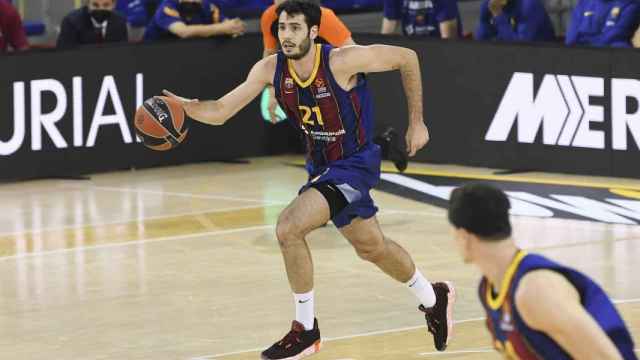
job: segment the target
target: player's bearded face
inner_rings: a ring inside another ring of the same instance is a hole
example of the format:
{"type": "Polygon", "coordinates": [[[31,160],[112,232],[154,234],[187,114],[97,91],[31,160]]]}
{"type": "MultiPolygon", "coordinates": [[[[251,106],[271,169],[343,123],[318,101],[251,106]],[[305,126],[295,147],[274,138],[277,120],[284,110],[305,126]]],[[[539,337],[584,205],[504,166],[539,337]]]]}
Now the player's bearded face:
{"type": "Polygon", "coordinates": [[[283,53],[288,58],[296,60],[302,58],[309,53],[313,42],[312,40],[315,36],[317,29],[316,27],[308,28],[303,14],[298,14],[290,16],[284,12],[283,12],[280,17],[278,25],[278,36],[283,53]]]}
{"type": "Polygon", "coordinates": [[[296,52],[287,52],[285,49],[284,53],[286,57],[291,59],[296,60],[300,59],[307,55],[307,54],[310,50],[311,46],[311,39],[307,36],[298,46],[294,47],[296,48],[296,52]]]}

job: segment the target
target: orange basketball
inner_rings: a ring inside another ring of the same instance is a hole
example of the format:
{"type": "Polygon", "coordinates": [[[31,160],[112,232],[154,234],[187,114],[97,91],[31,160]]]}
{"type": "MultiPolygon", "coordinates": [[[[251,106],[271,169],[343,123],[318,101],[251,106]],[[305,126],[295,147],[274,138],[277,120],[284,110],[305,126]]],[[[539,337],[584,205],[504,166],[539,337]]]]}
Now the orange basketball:
{"type": "Polygon", "coordinates": [[[145,100],[142,106],[137,109],[134,121],[136,132],[146,146],[151,149],[161,151],[165,151],[173,148],[177,146],[186,138],[188,131],[184,110],[179,102],[168,97],[158,96],[145,100]]]}

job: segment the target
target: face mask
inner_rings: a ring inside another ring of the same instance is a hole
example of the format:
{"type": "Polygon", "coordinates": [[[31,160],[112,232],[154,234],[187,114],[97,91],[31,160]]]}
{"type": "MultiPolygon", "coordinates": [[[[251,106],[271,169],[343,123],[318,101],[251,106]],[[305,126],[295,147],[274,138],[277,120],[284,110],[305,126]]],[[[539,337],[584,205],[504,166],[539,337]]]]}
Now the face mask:
{"type": "Polygon", "coordinates": [[[182,2],[178,4],[178,10],[181,16],[185,18],[191,18],[198,14],[202,13],[202,6],[200,3],[190,2],[182,2]]]}
{"type": "Polygon", "coordinates": [[[111,11],[102,9],[98,9],[94,10],[91,10],[89,13],[90,15],[96,22],[101,23],[107,20],[111,17],[111,11]]]}

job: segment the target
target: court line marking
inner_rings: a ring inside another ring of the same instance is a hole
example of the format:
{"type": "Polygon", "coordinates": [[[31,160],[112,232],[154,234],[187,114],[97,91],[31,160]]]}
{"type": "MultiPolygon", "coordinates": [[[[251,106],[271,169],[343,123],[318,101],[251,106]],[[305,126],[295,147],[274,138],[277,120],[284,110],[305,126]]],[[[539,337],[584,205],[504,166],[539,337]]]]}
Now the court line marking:
{"type": "MultiPolygon", "coordinates": [[[[400,332],[414,330],[424,328],[426,329],[426,325],[420,325],[418,326],[414,326],[390,329],[363,333],[343,336],[330,338],[323,338],[322,342],[328,342],[363,337],[379,335],[390,333],[400,332]]],[[[260,351],[264,350],[265,347],[251,349],[211,355],[203,355],[190,358],[188,360],[205,360],[214,359],[222,357],[241,354],[260,351]]],[[[478,321],[484,320],[486,318],[482,317],[480,318],[474,318],[454,321],[455,324],[478,321]]]]}
{"type": "MultiPolygon", "coordinates": [[[[95,227],[133,222],[141,222],[149,220],[154,220],[175,217],[225,212],[257,208],[263,208],[279,206],[286,206],[290,202],[275,202],[273,203],[241,206],[221,208],[212,208],[167,214],[162,214],[150,216],[136,217],[100,222],[88,222],[79,224],[67,225],[57,225],[34,229],[27,229],[20,231],[0,232],[0,236],[12,236],[41,233],[47,231],[60,231],[72,229],[78,229],[88,227],[95,227]]],[[[412,211],[396,210],[380,210],[379,215],[412,214],[439,217],[443,215],[441,214],[423,212],[417,213],[412,211]]]]}
{"type": "MultiPolygon", "coordinates": [[[[351,339],[370,336],[381,335],[391,333],[415,330],[427,327],[424,325],[420,325],[418,326],[404,327],[363,333],[323,339],[322,342],[327,342],[351,339]]],[[[203,355],[189,358],[189,360],[209,360],[229,356],[242,354],[261,351],[265,349],[265,347],[251,349],[218,354],[208,355],[203,355]]],[[[438,352],[433,352],[419,353],[420,356],[431,355],[443,355],[470,352],[493,352],[493,348],[481,348],[475,349],[454,351],[438,352]]],[[[640,302],[640,298],[632,298],[630,299],[612,299],[612,302],[616,304],[633,303],[640,302]]],[[[484,321],[486,317],[478,317],[467,319],[454,321],[454,324],[458,324],[470,322],[484,321]]],[[[640,349],[635,349],[636,353],[640,351],[640,349]]]]}
{"type": "MultiPolygon", "coordinates": [[[[414,168],[410,167],[401,174],[408,175],[420,175],[459,178],[474,180],[484,180],[510,182],[527,183],[584,187],[607,189],[621,189],[640,190],[640,185],[620,184],[615,183],[610,180],[601,182],[577,180],[570,180],[558,178],[538,178],[534,176],[510,175],[477,174],[463,171],[431,170],[422,167],[414,168]]],[[[401,173],[392,165],[384,165],[380,167],[382,171],[388,173],[401,173]]],[[[301,166],[304,162],[295,160],[288,163],[288,165],[301,166]]],[[[537,173],[550,174],[556,173],[537,171],[537,173]]],[[[494,172],[501,169],[492,169],[484,168],[494,172]]],[[[430,165],[427,162],[426,166],[430,165]]]]}
{"type": "Polygon", "coordinates": [[[426,352],[418,353],[419,356],[442,355],[453,355],[457,354],[478,353],[494,353],[498,354],[495,349],[488,347],[484,347],[482,348],[463,350],[448,351],[438,352],[439,351],[433,352],[426,352]]]}
{"type": "MultiPolygon", "coordinates": [[[[274,228],[277,224],[267,224],[263,225],[240,228],[220,230],[206,232],[194,233],[147,239],[133,240],[132,241],[106,244],[102,244],[89,246],[84,246],[53,250],[12,255],[8,256],[0,257],[0,262],[5,260],[47,255],[51,255],[68,252],[86,251],[87,250],[115,247],[131,246],[145,243],[149,243],[159,241],[165,241],[174,240],[204,236],[214,236],[216,235],[261,229],[274,228]]],[[[566,246],[592,244],[608,241],[604,240],[602,241],[594,241],[585,243],[564,245],[566,246]]],[[[258,205],[255,207],[262,207],[267,205],[258,205]]],[[[385,211],[381,211],[380,214],[385,215],[385,211]]],[[[532,249],[537,249],[539,248],[533,247],[532,249]]]]}
{"type": "MultiPolygon", "coordinates": [[[[198,233],[187,234],[181,235],[140,240],[120,243],[104,244],[92,246],[70,248],[34,253],[22,254],[4,257],[0,257],[0,261],[14,259],[32,257],[44,255],[56,254],[97,249],[129,246],[147,243],[207,236],[223,235],[228,234],[247,231],[252,231],[269,229],[276,226],[273,224],[240,228],[198,233]]],[[[325,339],[324,341],[332,341],[384,334],[389,333],[419,329],[420,328],[425,328],[425,325],[418,326],[384,330],[325,339]]],[[[250,352],[260,351],[263,348],[255,348],[257,349],[246,350],[235,352],[212,355],[208,355],[192,358],[192,360],[198,360],[211,359],[219,357],[250,352]]],[[[627,299],[613,300],[615,304],[640,302],[640,297],[633,299],[627,299]]],[[[466,322],[484,320],[484,318],[475,318],[463,320],[455,321],[456,324],[466,322]]]]}
{"type": "Polygon", "coordinates": [[[414,175],[421,175],[445,177],[458,178],[474,180],[483,180],[507,182],[527,183],[553,185],[584,187],[604,189],[623,189],[640,190],[640,186],[627,184],[618,184],[611,182],[607,182],[603,181],[602,183],[591,181],[555,179],[538,178],[531,176],[524,176],[500,175],[479,174],[451,171],[438,171],[418,169],[406,170],[405,174],[414,175]]]}
{"type": "Polygon", "coordinates": [[[616,304],[635,303],[640,302],[640,298],[633,298],[629,299],[612,299],[612,301],[615,305],[616,304]]]}
{"type": "Polygon", "coordinates": [[[257,231],[275,228],[275,224],[268,224],[266,225],[262,225],[247,227],[212,231],[206,232],[177,235],[147,239],[136,240],[134,241],[84,246],[31,253],[27,253],[8,256],[0,257],[0,262],[8,260],[59,254],[73,252],[110,248],[132,246],[141,244],[193,238],[200,237],[223,235],[248,231],[257,231]]]}
{"type": "Polygon", "coordinates": [[[261,199],[253,199],[233,196],[229,196],[205,194],[199,194],[179,192],[174,192],[158,190],[152,190],[132,188],[120,187],[96,186],[92,185],[88,186],[74,185],[68,185],[66,184],[59,187],[66,188],[92,190],[135,193],[157,195],[164,195],[182,197],[186,197],[202,199],[223,200],[237,201],[262,203],[266,204],[273,203],[272,201],[261,199]]]}
{"type": "MultiPolygon", "coordinates": [[[[69,252],[85,251],[89,250],[116,247],[132,246],[134,245],[159,241],[165,241],[174,240],[204,236],[214,236],[216,235],[261,229],[274,228],[277,224],[265,224],[265,225],[232,229],[207,232],[195,233],[178,235],[174,235],[166,237],[136,240],[125,242],[74,247],[54,250],[27,253],[4,256],[0,256],[0,262],[7,260],[39,256],[52,255],[69,252]]],[[[51,229],[44,229],[40,231],[2,234],[0,236],[7,236],[34,233],[45,231],[55,231],[51,229]]],[[[59,230],[72,229],[76,227],[80,228],[94,225],[80,225],[76,226],[63,227],[55,230],[59,230]]],[[[238,207],[234,209],[254,208],[265,207],[270,205],[254,205],[256,206],[238,207]]],[[[225,210],[220,211],[231,211],[235,208],[229,208],[225,210]]],[[[119,222],[113,224],[128,222],[128,221],[119,222]]],[[[110,225],[107,221],[104,225],[110,225]]],[[[285,205],[281,203],[276,205],[285,205]]],[[[162,215],[157,218],[162,218],[162,215]]],[[[150,219],[151,217],[143,219],[150,219]]]]}
{"type": "MultiPolygon", "coordinates": [[[[339,337],[327,338],[322,341],[333,341],[340,340],[357,338],[362,337],[380,335],[390,333],[406,331],[414,330],[424,328],[426,328],[426,325],[420,325],[414,326],[401,328],[382,330],[364,333],[344,336],[339,337]]],[[[477,317],[479,318],[474,318],[459,320],[454,321],[455,324],[458,324],[483,320],[486,318],[482,317],[477,317]]]]}
{"type": "Polygon", "coordinates": [[[31,229],[22,231],[6,232],[0,232],[0,236],[10,236],[31,234],[44,232],[47,231],[60,231],[72,229],[78,229],[88,227],[95,227],[127,223],[143,222],[143,221],[185,216],[194,215],[199,215],[211,213],[216,213],[241,210],[266,207],[287,205],[288,203],[283,202],[276,204],[261,204],[222,208],[215,208],[189,211],[187,212],[179,212],[172,214],[164,214],[151,216],[130,218],[131,219],[123,219],[101,222],[89,222],[80,224],[44,227],[39,229],[31,229]]]}
{"type": "Polygon", "coordinates": [[[396,214],[409,215],[414,215],[418,216],[419,215],[423,216],[436,217],[440,217],[443,219],[447,218],[446,217],[444,211],[444,209],[442,213],[414,210],[410,210],[390,209],[387,209],[383,210],[379,210],[378,214],[388,214],[392,215],[396,214]]]}

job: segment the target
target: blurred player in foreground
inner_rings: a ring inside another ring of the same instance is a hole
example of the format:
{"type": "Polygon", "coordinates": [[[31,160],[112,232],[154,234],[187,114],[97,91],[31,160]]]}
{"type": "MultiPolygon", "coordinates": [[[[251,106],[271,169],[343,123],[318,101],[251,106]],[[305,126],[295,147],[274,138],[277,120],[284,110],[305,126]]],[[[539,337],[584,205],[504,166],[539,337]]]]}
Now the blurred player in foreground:
{"type": "Polygon", "coordinates": [[[459,252],[466,263],[472,263],[478,267],[483,275],[479,288],[479,297],[487,316],[486,324],[493,337],[495,347],[509,359],[636,359],[633,342],[629,332],[612,302],[600,287],[584,274],[536,254],[531,254],[518,248],[511,237],[511,227],[509,216],[510,203],[507,197],[501,190],[483,184],[474,184],[455,189],[451,196],[448,218],[453,227],[459,252]]]}

